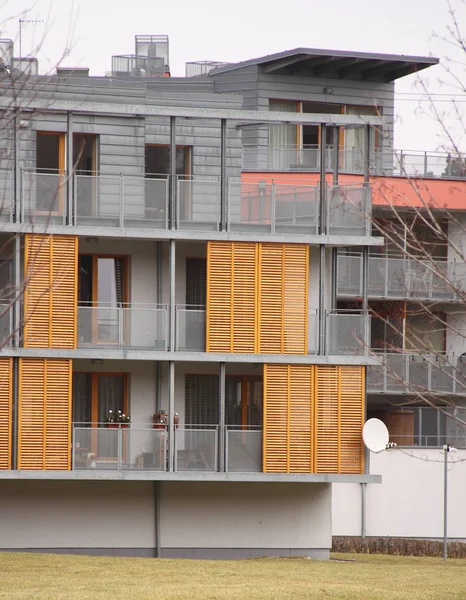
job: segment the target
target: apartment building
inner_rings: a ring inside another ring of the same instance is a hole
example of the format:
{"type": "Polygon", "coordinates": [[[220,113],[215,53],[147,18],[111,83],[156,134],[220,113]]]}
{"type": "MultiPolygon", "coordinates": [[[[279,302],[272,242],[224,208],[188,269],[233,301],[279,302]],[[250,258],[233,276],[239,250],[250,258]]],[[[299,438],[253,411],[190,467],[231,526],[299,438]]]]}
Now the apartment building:
{"type": "MultiPolygon", "coordinates": [[[[104,77],[91,77],[86,69],[60,69],[51,77],[36,75],[36,62],[15,60],[12,44],[4,40],[5,68],[2,75],[2,110],[1,313],[0,488],[2,548],[141,556],[222,558],[273,555],[329,556],[332,533],[359,534],[360,501],[366,508],[388,466],[366,457],[360,433],[367,415],[376,412],[392,427],[397,418],[405,433],[408,414],[387,410],[393,398],[410,397],[413,388],[391,390],[387,360],[412,360],[405,351],[381,362],[371,350],[371,303],[377,300],[378,281],[372,281],[374,260],[392,260],[374,223],[384,199],[372,176],[402,187],[393,158],[394,80],[437,63],[431,58],[299,49],[235,64],[188,63],[186,78],[170,77],[168,39],[164,36],[136,36],[135,54],[112,57],[112,70],[104,77]]],[[[431,413],[416,405],[411,414],[412,444],[431,413]]],[[[410,290],[403,286],[392,302],[414,300],[410,290]]],[[[441,297],[450,307],[457,299],[441,297]]]]}

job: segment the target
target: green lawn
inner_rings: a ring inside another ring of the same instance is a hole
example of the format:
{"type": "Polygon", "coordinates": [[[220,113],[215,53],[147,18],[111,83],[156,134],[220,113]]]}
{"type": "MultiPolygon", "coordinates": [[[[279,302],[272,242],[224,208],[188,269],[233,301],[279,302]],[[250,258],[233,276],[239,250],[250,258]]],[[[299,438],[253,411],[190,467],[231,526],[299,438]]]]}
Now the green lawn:
{"type": "Polygon", "coordinates": [[[401,600],[464,600],[466,596],[466,560],[450,560],[445,564],[440,559],[384,556],[380,555],[335,555],[332,561],[311,561],[303,559],[265,559],[234,561],[208,561],[102,558],[38,554],[0,553],[0,599],[17,600],[33,599],[38,600],[114,600],[179,599],[194,600],[225,599],[280,600],[329,599],[376,600],[380,599],[401,600]]]}

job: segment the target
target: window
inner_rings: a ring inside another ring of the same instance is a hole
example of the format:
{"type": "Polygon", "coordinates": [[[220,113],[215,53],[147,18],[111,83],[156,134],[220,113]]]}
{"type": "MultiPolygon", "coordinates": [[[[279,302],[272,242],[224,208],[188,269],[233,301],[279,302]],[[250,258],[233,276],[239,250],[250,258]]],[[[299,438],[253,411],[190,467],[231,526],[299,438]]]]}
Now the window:
{"type": "MultiPolygon", "coordinates": [[[[226,425],[262,426],[262,377],[248,376],[240,376],[226,375],[225,399],[226,405],[225,421],[226,425]]],[[[185,420],[187,425],[217,425],[219,421],[219,375],[186,375],[185,382],[185,420]]]]}
{"type": "Polygon", "coordinates": [[[106,431],[98,432],[97,429],[106,430],[105,422],[110,410],[115,411],[121,410],[124,414],[128,414],[128,402],[127,393],[128,385],[127,374],[105,373],[95,373],[75,372],[73,376],[73,390],[72,405],[73,422],[78,432],[76,436],[79,440],[81,449],[86,449],[95,454],[97,458],[113,458],[118,456],[118,440],[114,434],[108,435],[106,431]],[[86,427],[92,424],[92,428],[86,427]]]}
{"type": "Polygon", "coordinates": [[[35,192],[35,208],[36,212],[49,214],[62,214],[63,210],[65,190],[64,191],[65,177],[65,134],[53,132],[37,132],[36,141],[36,161],[35,192]]]}
{"type": "Polygon", "coordinates": [[[207,263],[205,258],[186,258],[186,303],[187,307],[198,308],[205,308],[206,302],[206,271],[207,263]]]}
{"type": "MultiPolygon", "coordinates": [[[[165,145],[146,145],[145,150],[145,169],[146,177],[150,178],[160,176],[166,176],[170,174],[170,147],[165,145]]],[[[190,176],[191,172],[191,147],[185,146],[177,146],[176,151],[176,174],[179,176],[190,176]]]]}
{"type": "Polygon", "coordinates": [[[127,257],[122,257],[87,255],[80,255],[78,261],[78,288],[79,322],[78,334],[80,343],[112,342],[117,343],[119,339],[121,309],[128,301],[127,276],[127,257]]]}

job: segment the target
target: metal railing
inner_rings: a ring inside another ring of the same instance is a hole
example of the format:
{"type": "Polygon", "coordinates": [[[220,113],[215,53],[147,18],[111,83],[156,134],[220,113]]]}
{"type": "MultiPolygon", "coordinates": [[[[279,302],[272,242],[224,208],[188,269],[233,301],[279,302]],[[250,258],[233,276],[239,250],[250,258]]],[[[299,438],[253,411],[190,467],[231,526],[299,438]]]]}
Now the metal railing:
{"type": "MultiPolygon", "coordinates": [[[[414,258],[398,258],[369,256],[368,285],[368,296],[375,298],[390,298],[403,299],[410,298],[422,300],[443,300],[448,301],[463,300],[466,277],[466,264],[455,260],[451,261],[436,261],[418,260],[414,258]]],[[[337,295],[362,297],[362,255],[338,255],[337,295]]]]}
{"type": "MultiPolygon", "coordinates": [[[[414,176],[425,178],[438,178],[461,179],[466,178],[466,155],[460,155],[456,153],[392,149],[384,148],[371,148],[369,163],[370,173],[377,175],[414,176]]],[[[243,145],[243,169],[253,171],[320,172],[320,149],[318,145],[288,146],[271,146],[265,145],[243,145]]],[[[365,154],[362,148],[342,145],[338,147],[339,157],[339,171],[345,173],[364,174],[365,154]]],[[[332,172],[334,148],[331,144],[327,146],[326,153],[326,161],[327,171],[332,172]]]]}
{"type": "Polygon", "coordinates": [[[319,312],[317,309],[313,309],[308,312],[308,354],[317,354],[319,347],[319,312]]]}
{"type": "Polygon", "coordinates": [[[228,230],[233,231],[254,231],[266,233],[305,233],[316,234],[318,230],[318,187],[314,185],[292,185],[262,182],[253,183],[230,180],[228,198],[228,230]]]}
{"type": "Polygon", "coordinates": [[[0,170],[0,222],[11,222],[13,218],[14,194],[14,174],[12,169],[0,170]]]}
{"type": "Polygon", "coordinates": [[[371,193],[370,186],[366,184],[361,184],[357,185],[349,185],[327,186],[327,233],[333,235],[357,235],[361,236],[370,235],[371,225],[370,219],[371,207],[371,193]]]}
{"type": "Polygon", "coordinates": [[[205,426],[185,427],[176,428],[175,433],[175,458],[174,465],[175,471],[211,471],[216,472],[218,469],[218,426],[212,425],[205,426]]]}
{"type": "Polygon", "coordinates": [[[150,469],[160,471],[166,471],[167,451],[167,434],[165,430],[155,429],[148,425],[119,424],[97,423],[92,426],[88,425],[75,425],[73,429],[73,439],[72,468],[76,470],[85,469],[114,470],[150,469]]]}
{"type": "MultiPolygon", "coordinates": [[[[320,172],[320,147],[316,145],[288,146],[275,146],[243,145],[243,166],[244,170],[299,172],[320,172]]],[[[365,155],[362,147],[339,146],[339,171],[353,173],[364,173],[365,155]]],[[[372,149],[370,155],[370,165],[372,170],[381,170],[382,166],[381,162],[384,156],[381,150],[372,149]]],[[[334,150],[332,145],[327,145],[325,159],[328,172],[333,170],[334,150]]]]}
{"type": "Polygon", "coordinates": [[[25,223],[60,225],[66,224],[67,180],[66,173],[46,172],[37,173],[23,170],[21,174],[21,221],[25,223]]]}
{"type": "Polygon", "coordinates": [[[444,435],[431,434],[429,435],[421,435],[413,433],[412,435],[400,435],[396,434],[390,437],[390,441],[394,441],[399,447],[412,447],[435,448],[441,448],[445,445],[449,445],[456,448],[466,448],[466,436],[444,435]]]}
{"type": "MultiPolygon", "coordinates": [[[[156,426],[145,424],[73,423],[72,456],[72,468],[76,470],[144,470],[169,471],[169,435],[167,426],[156,426]]],[[[174,470],[178,472],[189,471],[218,472],[220,468],[219,459],[220,427],[216,425],[186,425],[175,427],[173,434],[174,470]]],[[[248,426],[224,426],[225,438],[225,471],[240,472],[262,472],[262,429],[248,426]]]]}
{"type": "Polygon", "coordinates": [[[237,426],[227,426],[226,431],[225,454],[225,470],[232,472],[262,472],[262,432],[261,428],[257,428],[237,426]]]}
{"type": "MultiPolygon", "coordinates": [[[[170,178],[166,175],[146,177],[101,174],[93,175],[74,174],[69,178],[66,173],[39,173],[23,170],[21,174],[20,221],[28,223],[84,226],[88,227],[196,230],[205,231],[219,231],[221,224],[221,179],[213,176],[208,179],[176,177],[176,204],[170,211],[170,178]]],[[[314,184],[287,184],[272,182],[243,182],[229,177],[225,210],[227,230],[232,231],[301,234],[317,234],[319,230],[319,187],[314,184]]],[[[367,235],[371,207],[369,187],[361,184],[348,186],[328,187],[327,233],[349,235],[367,235]]],[[[8,213],[5,218],[12,219],[8,213]]]]}
{"type": "Polygon", "coordinates": [[[326,349],[328,354],[366,355],[368,352],[370,336],[370,315],[361,311],[348,311],[329,310],[326,314],[326,349]]]}
{"type": "Polygon", "coordinates": [[[206,311],[204,307],[190,306],[176,306],[175,318],[176,324],[176,350],[181,351],[198,351],[205,352],[206,348],[206,311]]]}
{"type": "Polygon", "coordinates": [[[431,354],[388,353],[375,355],[380,365],[367,367],[367,392],[372,393],[405,393],[462,394],[466,394],[466,366],[460,357],[453,355],[431,354]]]}
{"type": "Polygon", "coordinates": [[[138,349],[168,351],[168,307],[164,305],[129,305],[117,306],[109,304],[100,304],[96,306],[78,306],[78,348],[99,348],[138,349]]]}

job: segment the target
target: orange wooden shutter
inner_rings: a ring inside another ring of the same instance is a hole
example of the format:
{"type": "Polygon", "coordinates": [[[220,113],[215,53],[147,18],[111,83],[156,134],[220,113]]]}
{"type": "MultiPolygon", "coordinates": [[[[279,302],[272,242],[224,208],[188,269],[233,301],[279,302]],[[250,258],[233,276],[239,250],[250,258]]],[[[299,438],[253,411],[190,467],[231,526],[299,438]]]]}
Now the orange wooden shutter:
{"type": "Polygon", "coordinates": [[[269,473],[277,472],[288,473],[313,473],[313,439],[314,387],[313,383],[314,369],[313,365],[275,365],[265,364],[264,369],[264,401],[263,454],[264,458],[263,471],[269,473]]]}
{"type": "Polygon", "coordinates": [[[340,417],[340,473],[364,473],[364,447],[362,439],[362,430],[365,420],[365,368],[353,366],[340,367],[341,402],[340,417]]]}
{"type": "Polygon", "coordinates": [[[364,456],[362,440],[362,429],[364,421],[365,392],[364,387],[364,367],[340,366],[316,366],[316,422],[317,426],[316,437],[316,473],[337,473],[356,474],[364,472],[364,456]]]}
{"type": "Polygon", "coordinates": [[[76,236],[58,236],[25,234],[25,280],[24,303],[24,346],[39,348],[76,348],[77,294],[77,261],[78,241],[76,236]]]}
{"type": "Polygon", "coordinates": [[[67,359],[38,359],[26,358],[19,361],[18,443],[18,469],[29,470],[70,470],[71,424],[71,391],[72,361],[67,359]]]}
{"type": "Polygon", "coordinates": [[[290,354],[307,354],[309,251],[308,245],[297,244],[247,243],[241,242],[208,242],[207,306],[207,352],[218,352],[290,354]]]}
{"type": "Polygon", "coordinates": [[[278,244],[264,243],[260,245],[258,272],[259,285],[258,314],[259,324],[258,345],[257,352],[262,353],[285,354],[307,354],[309,251],[309,246],[301,244],[278,244]]]}
{"type": "Polygon", "coordinates": [[[256,271],[257,244],[252,243],[208,242],[207,285],[207,341],[206,346],[208,352],[224,352],[253,353],[255,348],[256,271]]]}
{"type": "Polygon", "coordinates": [[[11,432],[12,422],[11,418],[12,412],[12,379],[13,359],[9,358],[0,358],[0,469],[11,469],[11,432]]]}

